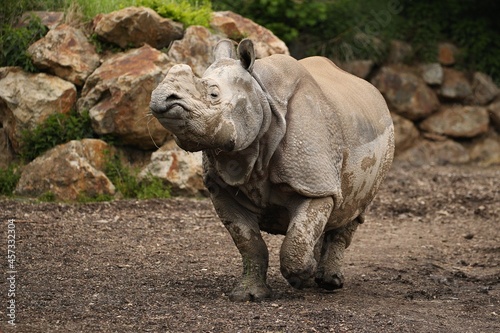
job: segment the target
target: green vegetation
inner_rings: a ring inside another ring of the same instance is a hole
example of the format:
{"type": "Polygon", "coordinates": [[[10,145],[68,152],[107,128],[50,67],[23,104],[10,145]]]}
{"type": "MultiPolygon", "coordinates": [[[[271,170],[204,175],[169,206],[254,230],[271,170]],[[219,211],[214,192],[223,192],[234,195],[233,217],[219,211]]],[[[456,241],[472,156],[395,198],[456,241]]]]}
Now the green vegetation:
{"type": "Polygon", "coordinates": [[[32,130],[26,130],[22,132],[21,141],[21,158],[27,162],[31,161],[44,152],[56,146],[73,140],[77,140],[85,138],[92,138],[94,135],[92,130],[90,117],[88,112],[83,112],[79,114],[75,111],[71,111],[69,114],[57,113],[48,116],[45,121],[32,130]]]}
{"type": "Polygon", "coordinates": [[[194,0],[138,0],[138,5],[148,7],[153,9],[160,15],[164,17],[169,18],[182,23],[186,26],[197,25],[208,27],[211,19],[212,8],[211,7],[211,2],[207,0],[202,0],[198,1],[194,0]]]}
{"type": "Polygon", "coordinates": [[[17,165],[11,164],[6,168],[0,168],[0,195],[11,196],[20,178],[20,171],[17,165]]]}
{"type": "Polygon", "coordinates": [[[267,27],[287,43],[293,55],[300,57],[314,54],[318,54],[343,60],[356,59],[371,59],[377,61],[383,61],[387,53],[388,40],[396,38],[409,42],[415,48],[415,61],[436,61],[438,42],[449,41],[457,45],[462,50],[460,66],[468,69],[481,71],[490,75],[500,84],[500,21],[497,16],[500,11],[500,2],[484,0],[473,1],[451,0],[436,1],[426,0],[415,1],[409,0],[315,0],[311,1],[287,0],[221,0],[214,3],[214,10],[232,10],[267,27]]]}
{"type": "Polygon", "coordinates": [[[39,17],[32,17],[28,21],[26,26],[15,28],[9,25],[5,25],[0,28],[0,66],[18,66],[29,72],[36,72],[37,70],[33,64],[30,57],[27,52],[28,47],[34,42],[43,37],[47,33],[47,28],[41,24],[39,17]]]}
{"type": "Polygon", "coordinates": [[[136,198],[140,199],[159,198],[170,198],[171,196],[169,188],[163,184],[163,182],[160,178],[152,176],[147,177],[141,181],[139,181],[137,176],[138,172],[129,168],[124,166],[119,156],[108,154],[104,172],[106,175],[115,186],[117,191],[125,198],[136,198]]]}

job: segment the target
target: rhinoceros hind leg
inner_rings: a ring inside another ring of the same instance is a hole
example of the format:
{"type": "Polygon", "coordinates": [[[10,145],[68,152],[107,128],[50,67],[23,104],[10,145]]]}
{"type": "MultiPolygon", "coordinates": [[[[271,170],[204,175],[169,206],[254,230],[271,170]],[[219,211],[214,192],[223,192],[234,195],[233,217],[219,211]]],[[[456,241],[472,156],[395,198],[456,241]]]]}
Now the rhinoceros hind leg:
{"type": "Polygon", "coordinates": [[[342,228],[329,231],[325,234],[323,244],[320,262],[316,274],[315,280],[319,287],[328,290],[333,290],[342,288],[344,283],[344,278],[342,266],[343,262],[345,249],[350,245],[353,235],[357,228],[358,224],[362,223],[363,219],[363,215],[360,216],[342,228]]]}

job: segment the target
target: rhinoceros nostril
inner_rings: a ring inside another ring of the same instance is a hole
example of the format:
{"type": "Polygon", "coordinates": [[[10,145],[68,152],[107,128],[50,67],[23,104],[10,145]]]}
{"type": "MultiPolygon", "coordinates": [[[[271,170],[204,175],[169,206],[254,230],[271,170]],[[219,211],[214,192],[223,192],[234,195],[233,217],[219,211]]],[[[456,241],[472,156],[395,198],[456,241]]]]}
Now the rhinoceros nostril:
{"type": "Polygon", "coordinates": [[[181,106],[181,97],[175,94],[171,94],[162,100],[158,101],[158,99],[157,98],[154,102],[153,99],[150,105],[150,108],[153,113],[159,114],[163,114],[168,112],[177,106],[181,106]]]}
{"type": "Polygon", "coordinates": [[[172,104],[181,99],[181,97],[175,94],[172,94],[168,96],[165,100],[167,102],[167,106],[169,104],[172,104]]]}

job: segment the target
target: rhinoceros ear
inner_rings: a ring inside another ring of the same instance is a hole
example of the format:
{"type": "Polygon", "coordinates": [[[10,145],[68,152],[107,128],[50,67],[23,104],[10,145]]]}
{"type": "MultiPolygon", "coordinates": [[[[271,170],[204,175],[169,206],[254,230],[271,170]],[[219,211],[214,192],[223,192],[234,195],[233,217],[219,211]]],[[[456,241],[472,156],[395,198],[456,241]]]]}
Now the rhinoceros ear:
{"type": "Polygon", "coordinates": [[[216,45],[214,49],[214,56],[215,60],[223,59],[224,58],[229,58],[238,59],[236,58],[235,49],[235,45],[233,41],[226,39],[219,41],[216,45]]]}
{"type": "Polygon", "coordinates": [[[254,64],[255,58],[255,54],[253,42],[249,39],[243,39],[239,44],[237,50],[238,55],[241,62],[242,66],[250,72],[251,72],[254,64]]]}

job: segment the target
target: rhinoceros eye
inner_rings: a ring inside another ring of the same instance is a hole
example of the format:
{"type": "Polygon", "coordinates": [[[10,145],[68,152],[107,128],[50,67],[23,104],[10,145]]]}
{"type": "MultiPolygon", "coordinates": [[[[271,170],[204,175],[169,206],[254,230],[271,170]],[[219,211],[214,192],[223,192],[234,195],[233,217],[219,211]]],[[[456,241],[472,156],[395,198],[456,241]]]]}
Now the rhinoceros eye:
{"type": "Polygon", "coordinates": [[[208,94],[211,100],[214,102],[218,101],[220,97],[220,92],[218,87],[216,86],[212,86],[208,87],[208,94]]]}

